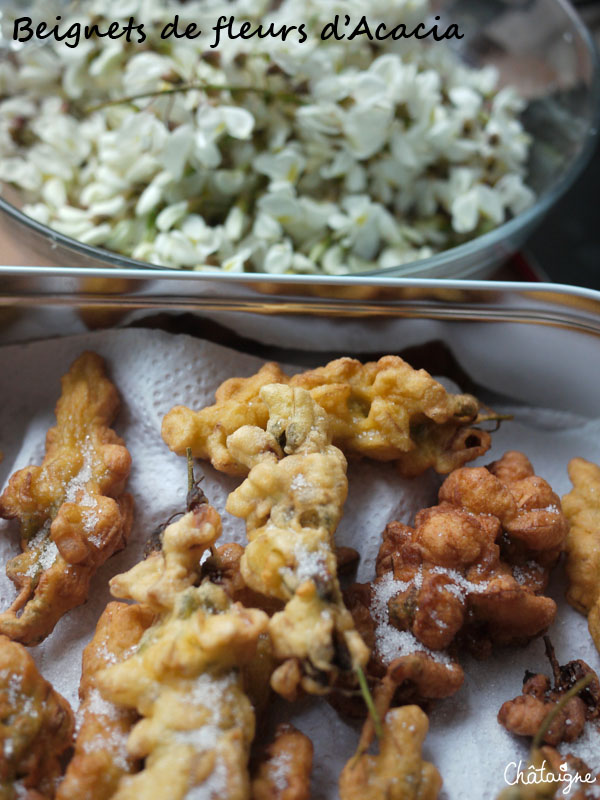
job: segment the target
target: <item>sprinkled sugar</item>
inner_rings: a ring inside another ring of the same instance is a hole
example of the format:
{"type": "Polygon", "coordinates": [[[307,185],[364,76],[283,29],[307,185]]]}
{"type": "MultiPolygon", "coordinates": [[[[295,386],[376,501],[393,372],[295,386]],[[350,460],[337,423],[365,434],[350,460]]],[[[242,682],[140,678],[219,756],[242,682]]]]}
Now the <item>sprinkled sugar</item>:
{"type": "Polygon", "coordinates": [[[600,773],[600,730],[594,725],[587,722],[582,733],[575,741],[569,743],[565,742],[561,743],[558,748],[561,755],[566,756],[570,753],[584,761],[594,774],[600,773]]]}
{"type": "MultiPolygon", "coordinates": [[[[189,697],[190,702],[205,707],[209,714],[207,721],[200,728],[184,731],[177,731],[176,736],[177,741],[191,745],[199,752],[215,748],[223,734],[221,712],[221,707],[224,702],[226,693],[236,682],[235,676],[230,674],[220,678],[216,678],[208,674],[198,676],[189,697]]],[[[201,785],[190,787],[183,800],[215,800],[224,796],[227,788],[227,766],[223,759],[219,756],[217,751],[214,768],[208,778],[201,785]]]]}
{"type": "Polygon", "coordinates": [[[530,577],[531,570],[541,573],[544,571],[542,566],[536,562],[532,561],[528,561],[524,567],[514,566],[512,571],[514,579],[521,585],[526,585],[530,577]]]}
{"type": "Polygon", "coordinates": [[[97,689],[92,689],[89,696],[87,706],[88,712],[98,716],[105,716],[113,720],[117,720],[123,713],[112,703],[105,700],[97,689]]]}
{"type": "MultiPolygon", "coordinates": [[[[85,531],[88,535],[88,540],[98,548],[102,543],[101,537],[93,534],[99,522],[98,505],[97,501],[87,490],[87,483],[93,479],[93,452],[89,437],[87,435],[83,449],[83,463],[79,471],[68,483],[65,491],[64,502],[76,503],[83,509],[82,514],[85,531]]],[[[35,578],[37,574],[50,568],[54,563],[59,553],[57,546],[50,537],[50,532],[52,520],[48,518],[29,544],[28,549],[39,549],[40,553],[36,561],[29,566],[25,573],[28,577],[35,578]]]]}
{"type": "Polygon", "coordinates": [[[228,771],[225,761],[221,758],[217,756],[213,770],[207,779],[200,785],[195,786],[189,789],[185,795],[183,800],[219,800],[226,796],[228,771]]]}
{"type": "Polygon", "coordinates": [[[104,733],[84,742],[82,750],[86,753],[96,753],[100,751],[109,751],[116,766],[125,771],[128,767],[126,746],[128,737],[126,733],[113,729],[108,737],[105,729],[104,733]]]}
{"type": "Polygon", "coordinates": [[[192,745],[198,752],[213,748],[223,732],[220,726],[222,722],[221,713],[221,706],[224,702],[226,692],[234,683],[235,679],[233,675],[227,675],[222,678],[215,678],[208,674],[202,674],[196,680],[188,700],[195,705],[204,707],[208,713],[207,721],[199,728],[181,731],[177,731],[176,738],[180,742],[192,745]]]}
{"type": "Polygon", "coordinates": [[[298,542],[295,547],[294,552],[296,560],[296,567],[294,571],[295,575],[299,582],[318,577],[326,580],[330,577],[326,567],[326,557],[328,553],[327,549],[321,545],[315,550],[309,551],[302,543],[298,542]]]}
{"type": "Polygon", "coordinates": [[[289,786],[289,777],[290,767],[292,763],[292,753],[283,751],[270,761],[272,767],[271,776],[276,789],[282,792],[289,786]]]}
{"type": "Polygon", "coordinates": [[[478,583],[474,583],[470,581],[456,570],[439,566],[430,569],[430,573],[444,575],[451,579],[451,582],[445,584],[444,588],[460,600],[464,600],[468,594],[484,593],[489,588],[489,583],[485,581],[478,583]]]}
{"type": "Polygon", "coordinates": [[[297,473],[294,477],[289,487],[294,491],[300,491],[306,489],[310,489],[314,488],[313,485],[306,480],[306,476],[302,473],[297,473]]]}
{"type": "Polygon", "coordinates": [[[81,493],[85,492],[86,484],[93,478],[92,465],[92,453],[89,436],[86,436],[85,443],[82,449],[83,455],[83,463],[78,473],[72,477],[67,486],[65,492],[65,502],[74,503],[81,501],[81,493]]]}
{"type": "Polygon", "coordinates": [[[34,578],[40,572],[49,569],[54,563],[58,554],[58,549],[53,540],[49,538],[49,533],[51,525],[51,520],[47,520],[39,531],[31,540],[27,549],[30,550],[39,550],[38,558],[29,566],[25,573],[29,577],[34,578]]]}
{"type": "MultiPolygon", "coordinates": [[[[418,641],[414,635],[408,631],[400,631],[389,622],[388,604],[391,599],[409,587],[411,583],[394,580],[392,573],[386,573],[378,583],[374,585],[373,598],[370,610],[376,623],[375,638],[376,649],[380,657],[385,664],[389,664],[393,660],[419,651],[427,653],[432,659],[440,663],[449,665],[451,661],[444,653],[431,650],[418,641]]],[[[423,579],[420,570],[411,585],[417,585],[423,579]]]]}
{"type": "Polygon", "coordinates": [[[89,435],[87,435],[82,449],[83,455],[83,463],[78,473],[68,483],[65,494],[65,502],[76,503],[83,508],[83,514],[84,530],[88,535],[88,540],[98,548],[101,544],[101,538],[97,535],[93,535],[99,521],[98,506],[97,500],[87,490],[87,484],[94,478],[93,467],[94,454],[89,435]]]}

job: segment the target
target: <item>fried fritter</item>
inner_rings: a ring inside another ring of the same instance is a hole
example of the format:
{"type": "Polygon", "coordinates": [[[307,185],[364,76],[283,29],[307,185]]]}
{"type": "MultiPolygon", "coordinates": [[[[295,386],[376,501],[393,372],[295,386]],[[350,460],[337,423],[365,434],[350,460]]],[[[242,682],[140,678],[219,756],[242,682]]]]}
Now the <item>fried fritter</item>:
{"type": "Polygon", "coordinates": [[[205,551],[213,546],[221,531],[221,518],[198,491],[183,518],[167,526],[159,537],[160,547],[126,573],[111,579],[111,592],[122,599],[136,600],[156,615],[154,624],[144,633],[137,648],[126,659],[99,672],[95,681],[103,700],[141,715],[127,740],[127,754],[132,760],[144,759],[144,768],[134,775],[121,777],[112,799],[149,798],[180,800],[197,790],[206,796],[246,800],[249,795],[248,757],[255,724],[253,707],[244,690],[243,667],[254,659],[268,626],[268,615],[232,602],[223,588],[201,578],[200,561],[205,551]]]}
{"type": "Polygon", "coordinates": [[[372,755],[365,752],[353,757],[346,765],[341,774],[339,784],[340,800],[436,800],[442,785],[442,780],[436,768],[422,759],[422,746],[428,730],[427,715],[417,706],[412,705],[389,710],[383,723],[383,736],[379,744],[379,755],[372,755]]]}
{"type": "Polygon", "coordinates": [[[17,800],[22,797],[33,798],[37,796],[54,797],[55,783],[61,772],[61,758],[71,745],[74,728],[74,718],[68,703],[40,674],[32,658],[25,648],[4,636],[0,636],[0,800],[17,800]]]}
{"type": "Polygon", "coordinates": [[[570,461],[568,469],[573,486],[572,491],[563,497],[563,507],[570,524],[570,529],[567,539],[567,562],[566,566],[569,585],[566,599],[579,611],[588,615],[588,625],[596,647],[600,652],[600,466],[576,457],[570,461]]]}
{"type": "Polygon", "coordinates": [[[179,519],[167,526],[162,534],[161,549],[152,553],[125,573],[114,576],[110,581],[111,594],[119,599],[134,600],[148,607],[157,614],[170,612],[179,596],[194,585],[199,578],[200,568],[200,561],[205,551],[212,546],[221,533],[221,520],[217,511],[207,503],[200,503],[179,519]]]}
{"type": "Polygon", "coordinates": [[[229,496],[226,507],[229,512],[246,520],[249,543],[241,560],[241,571],[245,584],[256,592],[284,601],[286,607],[272,617],[269,626],[275,656],[285,663],[274,673],[272,684],[274,689],[290,699],[294,697],[299,683],[308,693],[326,693],[339,674],[366,663],[369,653],[355,630],[351,615],[344,606],[339,586],[333,538],[347,494],[346,461],[342,452],[331,444],[329,418],[305,390],[280,384],[264,386],[259,395],[270,412],[265,431],[246,426],[230,436],[235,439],[235,448],[245,463],[249,460],[254,464],[247,479],[229,496]],[[266,447],[256,449],[257,437],[266,447]]]}
{"type": "MultiPolygon", "coordinates": [[[[533,558],[537,566],[553,567],[564,547],[569,525],[562,511],[560,499],[545,480],[535,474],[532,465],[524,454],[517,451],[509,451],[498,461],[491,464],[486,468],[468,468],[457,470],[447,478],[440,491],[439,499],[477,515],[491,514],[499,520],[505,535],[500,543],[503,557],[523,572],[527,572],[528,561],[533,558]]],[[[526,576],[526,583],[532,576],[526,576]]]]}
{"type": "Polygon", "coordinates": [[[244,692],[239,668],[253,657],[260,634],[266,630],[268,618],[263,612],[232,604],[222,588],[207,582],[178,593],[172,609],[145,633],[137,651],[128,659],[101,672],[97,678],[102,695],[115,704],[136,709],[143,718],[134,727],[127,744],[129,756],[146,759],[144,769],[135,775],[121,779],[113,799],[166,797],[182,800],[193,787],[203,786],[215,796],[242,800],[248,796],[247,762],[254,731],[254,715],[250,701],[244,692]]]}
{"type": "Polygon", "coordinates": [[[47,432],[45,456],[41,466],[29,466],[15,473],[0,498],[0,517],[19,520],[23,553],[8,562],[6,571],[19,593],[11,608],[0,615],[0,633],[27,644],[36,644],[45,638],[67,611],[85,602],[93,574],[114,553],[125,546],[132,522],[132,497],[123,493],[130,468],[130,456],[122,441],[109,426],[118,409],[119,401],[116,389],[106,376],[102,359],[96,354],[87,352],[77,359],[62,380],[62,394],[56,407],[57,424],[47,432]]]}
{"type": "MultiPolygon", "coordinates": [[[[372,652],[367,668],[367,675],[375,696],[390,694],[385,707],[424,700],[442,699],[456,693],[464,683],[464,672],[460,665],[445,653],[436,653],[423,646],[412,634],[406,631],[399,631],[392,625],[386,608],[385,595],[391,592],[375,584],[353,584],[344,594],[346,604],[353,617],[357,630],[372,652]],[[374,594],[377,590],[382,593],[379,598],[374,594]]],[[[352,695],[336,694],[331,703],[342,712],[351,716],[364,717],[364,703],[361,698],[352,695]]]]}
{"type": "Polygon", "coordinates": [[[506,729],[518,735],[534,737],[546,716],[552,711],[565,695],[578,682],[590,674],[592,682],[577,695],[569,699],[562,709],[558,712],[543,739],[546,744],[556,747],[560,742],[572,742],[580,736],[586,723],[600,718],[600,684],[597,674],[582,660],[572,661],[563,666],[559,666],[549,639],[545,636],[546,652],[552,666],[554,685],[545,674],[534,674],[527,672],[524,679],[522,695],[504,703],[499,711],[498,720],[506,729]]]}
{"type": "Polygon", "coordinates": [[[452,395],[424,370],[415,370],[398,356],[385,356],[378,361],[364,364],[349,358],[338,359],[320,368],[288,378],[275,363],[265,364],[254,377],[229,379],[216,391],[216,404],[197,412],[182,406],[174,407],[163,419],[162,438],[172,450],[182,456],[190,446],[195,457],[209,459],[216,469],[234,475],[246,475],[251,464],[239,460],[234,441],[227,438],[245,424],[265,430],[269,414],[261,395],[262,388],[270,384],[287,384],[309,390],[316,403],[330,415],[332,422],[331,436],[333,443],[348,455],[396,462],[400,473],[407,477],[418,475],[430,467],[443,474],[487,452],[490,445],[489,433],[471,427],[477,420],[480,408],[478,401],[470,395],[452,395]]]}
{"type": "Polygon", "coordinates": [[[372,585],[355,585],[346,595],[357,629],[373,650],[367,674],[376,687],[385,675],[397,679],[396,702],[444,697],[455,692],[462,685],[463,671],[454,659],[456,647],[465,643],[478,655],[487,655],[493,644],[521,644],[542,633],[553,621],[557,608],[553,600],[539,594],[546,586],[551,566],[557,561],[568,528],[557,497],[543,479],[535,476],[528,460],[521,453],[511,452],[487,468],[460,468],[449,475],[439,491],[440,505],[418,512],[413,528],[395,521],[386,526],[377,560],[376,579],[372,585]]]}
{"type": "Polygon", "coordinates": [[[241,561],[245,551],[243,547],[236,543],[227,543],[214,549],[211,555],[202,562],[200,574],[202,578],[207,578],[213,583],[222,586],[228,595],[234,602],[238,602],[247,607],[259,608],[270,615],[282,609],[284,602],[249,589],[242,576],[241,567],[241,561]]]}
{"type": "Polygon", "coordinates": [[[584,762],[570,753],[566,755],[556,749],[561,742],[572,743],[582,735],[586,726],[595,726],[600,733],[600,683],[597,675],[583,660],[574,660],[563,666],[559,665],[549,639],[545,636],[546,652],[552,668],[553,682],[544,674],[525,673],[522,695],[502,704],[497,721],[512,733],[534,739],[529,766],[517,776],[513,787],[501,793],[499,800],[557,800],[566,796],[586,800],[597,797],[596,778],[584,762]],[[576,685],[586,678],[589,682],[577,691],[576,685]],[[540,740],[546,743],[543,747],[536,744],[540,740]],[[542,737],[542,725],[548,726],[542,737]]]}
{"type": "Polygon", "coordinates": [[[308,737],[290,725],[279,725],[276,736],[267,749],[265,756],[258,765],[257,774],[252,780],[251,793],[252,800],[310,800],[310,780],[313,756],[313,744],[308,737]]]}
{"type": "Polygon", "coordinates": [[[74,754],[56,794],[57,800],[110,800],[117,788],[121,777],[139,769],[139,762],[128,756],[126,748],[127,739],[138,715],[130,709],[117,706],[103,699],[97,685],[97,676],[100,671],[112,664],[119,663],[129,656],[138,644],[143,634],[153,622],[154,613],[144,606],[112,602],[107,605],[98,622],[94,636],[83,652],[81,681],[79,690],[80,702],[78,713],[79,722],[74,754]]]}
{"type": "Polygon", "coordinates": [[[251,378],[232,378],[224,382],[215,393],[216,404],[198,413],[183,406],[174,407],[164,418],[162,426],[162,435],[166,444],[179,455],[185,455],[188,447],[192,447],[192,455],[197,458],[209,459],[216,469],[230,474],[247,475],[248,468],[233,461],[227,449],[227,437],[245,424],[265,429],[269,414],[266,406],[259,398],[260,388],[271,383],[287,383],[288,379],[276,363],[267,363],[251,378]]]}
{"type": "Polygon", "coordinates": [[[439,492],[440,505],[418,512],[414,529],[392,522],[386,530],[378,558],[377,573],[379,578],[392,569],[398,592],[389,604],[390,620],[400,630],[410,630],[419,641],[432,650],[446,649],[460,631],[465,631],[478,639],[502,644],[521,643],[541,633],[555,618],[556,604],[538,593],[545,588],[550,568],[556,563],[567,533],[567,524],[557,496],[543,479],[533,474],[533,469],[522,454],[509,453],[488,468],[460,468],[447,477],[439,492]],[[512,465],[516,480],[510,479],[512,465]]]}

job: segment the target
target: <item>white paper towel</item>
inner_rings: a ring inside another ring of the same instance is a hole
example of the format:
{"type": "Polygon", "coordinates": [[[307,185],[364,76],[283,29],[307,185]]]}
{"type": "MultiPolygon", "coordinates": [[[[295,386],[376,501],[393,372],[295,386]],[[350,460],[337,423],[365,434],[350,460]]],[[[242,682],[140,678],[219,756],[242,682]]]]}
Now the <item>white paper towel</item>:
{"type": "MultiPolygon", "coordinates": [[[[60,391],[59,378],[82,351],[91,348],[106,358],[111,376],[122,394],[123,406],[116,425],[132,454],[133,468],[129,486],[136,500],[135,522],[129,547],[108,561],[93,579],[89,602],[65,616],[47,641],[31,650],[44,674],[76,707],[81,651],[93,633],[97,619],[109,597],[107,579],[141,559],[144,543],[154,527],[184,505],[186,490],[186,462],[172,454],[161,440],[160,428],[163,415],[178,402],[198,408],[212,402],[215,389],[226,377],[251,375],[261,364],[260,360],[197,339],[145,330],[115,330],[43,342],[0,348],[1,406],[0,411],[0,449],[5,453],[0,468],[2,486],[14,470],[42,459],[45,433],[53,423],[53,410],[60,391]]],[[[431,728],[425,751],[443,775],[445,800],[492,800],[503,786],[503,773],[508,763],[526,757],[526,747],[497,724],[496,716],[502,702],[519,694],[525,669],[548,670],[540,640],[523,649],[500,651],[485,663],[463,658],[467,678],[463,689],[453,698],[439,703],[431,715],[431,728]]],[[[435,504],[440,478],[432,473],[412,481],[400,480],[389,465],[360,461],[349,466],[350,493],[336,541],[353,546],[361,553],[358,581],[372,580],[381,531],[391,518],[411,523],[417,509],[435,504]]],[[[516,420],[506,424],[493,436],[494,447],[481,462],[486,463],[512,448],[523,449],[560,495],[570,488],[565,466],[573,455],[600,461],[600,422],[558,412],[515,408],[516,420]]],[[[357,745],[357,727],[341,719],[324,701],[310,698],[296,705],[276,704],[275,717],[286,717],[312,737],[315,743],[314,800],[335,799],[338,773],[357,745]]],[[[550,632],[561,662],[581,657],[600,670],[600,662],[587,631],[586,621],[566,605],[560,578],[556,578],[551,590],[561,607],[558,619],[550,632]]],[[[225,497],[240,481],[220,474],[203,464],[205,494],[224,516],[224,541],[245,541],[243,522],[224,514],[225,497]]],[[[0,559],[4,562],[19,550],[14,525],[0,521],[0,559]]],[[[0,607],[4,609],[14,597],[14,588],[1,571],[0,578],[0,607]]]]}

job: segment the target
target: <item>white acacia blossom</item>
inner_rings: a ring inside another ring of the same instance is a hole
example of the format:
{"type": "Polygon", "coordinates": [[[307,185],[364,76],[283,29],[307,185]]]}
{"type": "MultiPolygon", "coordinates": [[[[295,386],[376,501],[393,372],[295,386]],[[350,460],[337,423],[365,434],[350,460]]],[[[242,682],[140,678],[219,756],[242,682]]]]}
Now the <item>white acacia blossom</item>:
{"type": "MultiPolygon", "coordinates": [[[[524,104],[512,88],[497,89],[494,68],[474,70],[462,64],[445,42],[409,40],[370,42],[365,35],[350,41],[320,40],[319,31],[338,13],[358,21],[367,8],[362,0],[203,0],[129,0],[121,4],[92,0],[62,22],[63,30],[73,23],[127,21],[131,15],[144,24],[147,41],[142,45],[106,38],[81,41],[75,49],[53,40],[16,50],[0,67],[0,178],[21,190],[26,214],[72,238],[164,267],[239,272],[347,274],[410,263],[477,236],[530,206],[535,197],[524,181],[530,140],[518,119],[524,104]],[[308,38],[222,38],[219,47],[211,50],[212,27],[220,15],[276,26],[305,23],[308,38]],[[198,39],[160,39],[160,30],[178,14],[180,31],[193,21],[204,31],[198,39]]],[[[374,0],[368,4],[368,23],[413,27],[429,18],[428,0],[374,0]]],[[[36,10],[39,19],[50,6],[40,0],[36,10]]]]}

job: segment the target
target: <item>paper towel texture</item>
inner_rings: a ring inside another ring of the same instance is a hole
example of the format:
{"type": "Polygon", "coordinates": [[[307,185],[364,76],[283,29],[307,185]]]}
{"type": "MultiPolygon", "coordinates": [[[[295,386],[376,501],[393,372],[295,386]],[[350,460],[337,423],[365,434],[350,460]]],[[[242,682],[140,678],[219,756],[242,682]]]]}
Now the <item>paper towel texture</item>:
{"type": "MultiPolygon", "coordinates": [[[[60,392],[60,378],[79,354],[89,348],[106,358],[110,376],[119,388],[123,402],[115,428],[124,438],[134,460],[129,487],[135,498],[135,522],[129,546],[106,563],[93,579],[89,601],[63,618],[47,641],[31,650],[45,677],[76,706],[81,653],[109,596],[107,579],[141,559],[144,543],[153,529],[185,504],[186,462],[169,451],[159,435],[163,415],[176,403],[198,408],[213,402],[214,391],[227,377],[252,375],[261,365],[261,360],[192,338],[145,330],[115,330],[1,348],[2,403],[0,413],[1,486],[15,470],[42,460],[45,434],[54,421],[53,409],[60,392]]],[[[499,651],[485,663],[463,658],[467,678],[463,689],[453,698],[439,703],[433,711],[425,752],[443,774],[445,800],[492,800],[504,785],[503,772],[509,763],[526,757],[526,747],[497,724],[496,715],[502,703],[520,693],[524,669],[547,670],[542,642],[536,641],[524,649],[499,651]]],[[[349,496],[337,535],[337,543],[353,546],[361,553],[358,581],[372,580],[381,531],[392,518],[411,524],[416,510],[434,504],[441,478],[431,473],[416,480],[401,480],[389,465],[361,461],[349,465],[349,496]]],[[[481,463],[487,463],[509,449],[522,449],[559,495],[571,489],[565,466],[574,455],[600,461],[600,420],[587,420],[576,415],[518,407],[513,422],[507,423],[493,436],[494,447],[481,463]]],[[[324,701],[310,698],[294,706],[276,702],[274,717],[290,720],[313,738],[315,745],[313,800],[336,799],[338,773],[357,745],[357,727],[340,718],[324,701]]],[[[597,671],[600,663],[588,633],[586,621],[563,602],[564,588],[557,576],[550,591],[559,604],[559,616],[550,633],[561,662],[582,657],[597,671]]],[[[224,513],[226,496],[239,482],[203,464],[199,468],[204,474],[203,490],[223,516],[225,541],[245,542],[243,522],[224,513]]],[[[0,520],[0,561],[4,563],[18,551],[16,526],[0,520]]],[[[4,608],[14,599],[14,590],[0,566],[0,608],[4,608]]],[[[600,738],[596,764],[589,764],[600,771],[600,738]]]]}

